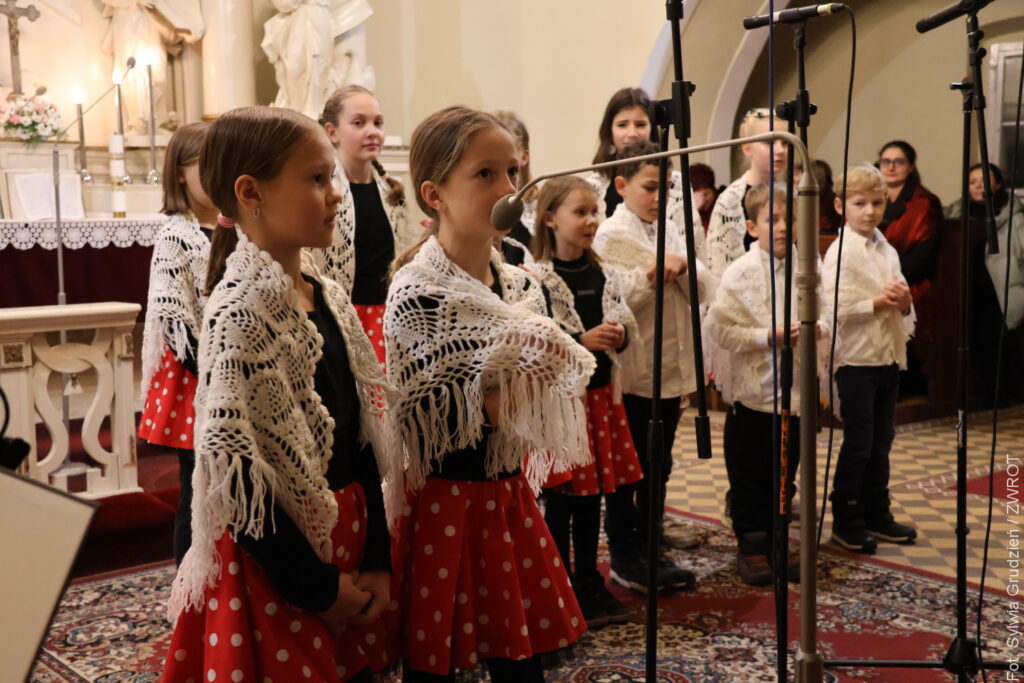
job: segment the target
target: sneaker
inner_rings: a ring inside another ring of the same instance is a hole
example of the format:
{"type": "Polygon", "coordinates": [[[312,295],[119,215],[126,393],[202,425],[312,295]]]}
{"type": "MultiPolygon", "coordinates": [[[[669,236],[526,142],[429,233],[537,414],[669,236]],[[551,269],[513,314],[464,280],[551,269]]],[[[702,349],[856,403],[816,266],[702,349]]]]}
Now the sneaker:
{"type": "Polygon", "coordinates": [[[602,601],[593,589],[592,583],[585,578],[579,578],[573,575],[572,584],[576,598],[588,628],[595,629],[603,626],[609,623],[609,615],[602,601]]]}
{"type": "Polygon", "coordinates": [[[608,589],[605,584],[603,578],[599,577],[599,581],[592,586],[596,600],[601,603],[608,617],[607,623],[612,624],[627,622],[633,615],[633,611],[621,601],[616,598],[608,589]]]}
{"type": "Polygon", "coordinates": [[[658,581],[659,589],[664,590],[689,590],[695,587],[696,583],[696,578],[692,571],[681,568],[665,555],[660,555],[658,563],[658,581]]]}
{"type": "Polygon", "coordinates": [[[638,593],[646,595],[648,591],[648,564],[638,556],[617,557],[613,555],[611,559],[609,574],[609,578],[613,583],[630,589],[638,593]]]}
{"type": "Polygon", "coordinates": [[[890,517],[888,521],[881,524],[871,524],[868,533],[876,538],[876,539],[898,544],[912,544],[915,540],[917,536],[917,532],[913,527],[899,523],[890,517]]]}
{"type": "Polygon", "coordinates": [[[845,530],[841,530],[834,528],[831,538],[831,542],[848,551],[864,554],[875,554],[877,547],[877,539],[862,528],[858,527],[853,527],[845,530]]]}
{"type": "Polygon", "coordinates": [[[737,563],[738,572],[741,579],[745,584],[753,586],[766,586],[772,583],[772,571],[766,555],[756,554],[745,554],[739,551],[737,563]]]}

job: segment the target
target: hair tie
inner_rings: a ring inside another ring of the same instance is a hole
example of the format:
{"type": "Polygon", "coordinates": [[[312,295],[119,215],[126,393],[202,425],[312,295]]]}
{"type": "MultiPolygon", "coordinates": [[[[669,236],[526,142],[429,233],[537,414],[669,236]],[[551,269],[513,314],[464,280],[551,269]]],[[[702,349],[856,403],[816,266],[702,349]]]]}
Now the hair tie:
{"type": "Polygon", "coordinates": [[[234,228],[236,224],[234,220],[227,217],[223,213],[218,213],[217,218],[217,226],[224,228],[234,228]]]}

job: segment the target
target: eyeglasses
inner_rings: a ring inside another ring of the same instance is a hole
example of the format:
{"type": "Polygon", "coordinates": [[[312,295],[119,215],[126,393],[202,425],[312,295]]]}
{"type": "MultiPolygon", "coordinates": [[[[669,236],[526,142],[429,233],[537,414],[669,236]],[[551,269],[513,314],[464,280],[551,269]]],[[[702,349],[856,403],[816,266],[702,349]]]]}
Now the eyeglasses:
{"type": "Polygon", "coordinates": [[[894,166],[892,167],[908,166],[909,164],[908,159],[900,157],[902,158],[898,158],[888,159],[884,158],[879,160],[879,167],[894,166]]]}

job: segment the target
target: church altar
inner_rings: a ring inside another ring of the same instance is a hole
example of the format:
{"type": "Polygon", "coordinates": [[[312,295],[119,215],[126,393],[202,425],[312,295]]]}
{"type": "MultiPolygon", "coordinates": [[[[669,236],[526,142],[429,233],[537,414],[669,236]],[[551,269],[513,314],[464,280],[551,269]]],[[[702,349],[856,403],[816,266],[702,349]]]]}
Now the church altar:
{"type": "MultiPolygon", "coordinates": [[[[63,221],[65,284],[68,303],[89,303],[107,301],[121,301],[145,306],[152,246],[164,218],[156,214],[122,219],[105,218],[63,221]]],[[[57,303],[57,234],[55,221],[0,220],[0,272],[5,273],[0,288],[0,308],[49,305],[57,303]]]]}

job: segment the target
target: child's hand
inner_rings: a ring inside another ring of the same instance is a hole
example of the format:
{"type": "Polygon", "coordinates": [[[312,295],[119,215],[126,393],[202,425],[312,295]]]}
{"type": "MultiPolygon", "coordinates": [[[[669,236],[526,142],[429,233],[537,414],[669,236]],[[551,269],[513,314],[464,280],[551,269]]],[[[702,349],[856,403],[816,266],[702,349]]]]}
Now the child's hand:
{"type": "MultiPolygon", "coordinates": [[[[686,258],[678,254],[666,253],[665,258],[665,282],[668,283],[674,282],[678,277],[686,272],[687,264],[686,258]]],[[[647,279],[650,283],[654,281],[656,272],[656,264],[652,264],[647,273],[647,279]]]]}
{"type": "Polygon", "coordinates": [[[580,337],[580,343],[587,349],[593,351],[604,351],[613,350],[621,345],[623,340],[624,330],[620,324],[615,322],[605,322],[583,333],[580,337]]]}
{"type": "Polygon", "coordinates": [[[333,605],[327,610],[319,614],[332,630],[338,630],[363,610],[373,597],[370,593],[356,586],[355,581],[359,578],[357,573],[347,573],[341,572],[339,576],[338,595],[333,605]]]}
{"type": "Polygon", "coordinates": [[[371,594],[371,601],[364,607],[362,612],[351,619],[351,623],[360,624],[368,623],[376,619],[386,608],[390,601],[390,586],[391,578],[387,571],[370,571],[359,574],[355,582],[355,587],[371,594]]]}
{"type": "Polygon", "coordinates": [[[873,310],[876,312],[882,311],[889,308],[893,308],[897,307],[897,303],[890,294],[889,294],[887,289],[873,300],[873,310]]]}
{"type": "MultiPolygon", "coordinates": [[[[791,322],[789,337],[791,341],[791,346],[796,346],[799,340],[800,326],[800,322],[791,322]]],[[[775,329],[774,336],[776,345],[781,347],[784,343],[785,327],[783,324],[778,324],[775,329]]],[[[768,344],[771,345],[772,341],[772,331],[769,329],[769,335],[768,344]]]]}
{"type": "Polygon", "coordinates": [[[903,311],[908,311],[912,303],[912,296],[908,285],[903,280],[894,280],[886,290],[890,297],[895,303],[898,310],[903,311]]]}

